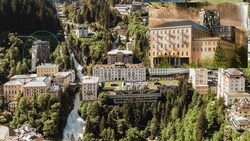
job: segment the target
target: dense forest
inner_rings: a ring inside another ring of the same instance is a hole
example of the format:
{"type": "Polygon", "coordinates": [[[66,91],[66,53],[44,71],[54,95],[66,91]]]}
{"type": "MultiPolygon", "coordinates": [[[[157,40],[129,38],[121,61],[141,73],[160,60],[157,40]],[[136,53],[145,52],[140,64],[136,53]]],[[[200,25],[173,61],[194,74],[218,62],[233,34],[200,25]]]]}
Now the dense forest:
{"type": "Polygon", "coordinates": [[[56,31],[61,29],[60,23],[58,18],[57,17],[56,9],[53,6],[48,0],[0,0],[0,31],[5,31],[16,32],[25,34],[29,34],[35,31],[43,29],[51,32],[56,33],[56,31]]]}
{"type": "Polygon", "coordinates": [[[16,74],[24,74],[28,73],[31,63],[30,58],[22,58],[23,45],[23,41],[19,38],[17,37],[13,34],[1,34],[0,32],[0,79],[0,84],[2,84],[6,82],[12,76],[16,74]]]}
{"type": "MultiPolygon", "coordinates": [[[[178,86],[172,91],[164,93],[162,98],[156,103],[144,103],[137,101],[128,101],[122,105],[114,105],[107,95],[108,94],[103,93],[99,96],[98,100],[91,103],[84,103],[81,107],[80,111],[81,115],[86,122],[86,128],[83,140],[93,141],[97,139],[101,139],[104,141],[114,140],[127,141],[141,141],[151,139],[155,139],[163,141],[170,140],[172,141],[195,140],[199,141],[204,140],[213,140],[215,141],[230,140],[238,138],[241,134],[236,132],[232,129],[225,126],[229,124],[225,119],[224,114],[224,108],[222,99],[216,99],[215,93],[209,89],[207,95],[203,96],[190,90],[186,82],[181,79],[178,86]]],[[[242,140],[246,140],[250,135],[247,131],[243,135],[242,140]]]]}
{"type": "Polygon", "coordinates": [[[108,28],[114,27],[122,20],[121,16],[117,10],[111,7],[112,4],[107,0],[82,0],[79,8],[78,8],[76,3],[73,3],[71,6],[67,7],[67,4],[64,4],[63,10],[63,14],[67,15],[69,19],[73,22],[82,24],[83,23],[94,23],[97,25],[96,26],[107,29],[108,28]]]}

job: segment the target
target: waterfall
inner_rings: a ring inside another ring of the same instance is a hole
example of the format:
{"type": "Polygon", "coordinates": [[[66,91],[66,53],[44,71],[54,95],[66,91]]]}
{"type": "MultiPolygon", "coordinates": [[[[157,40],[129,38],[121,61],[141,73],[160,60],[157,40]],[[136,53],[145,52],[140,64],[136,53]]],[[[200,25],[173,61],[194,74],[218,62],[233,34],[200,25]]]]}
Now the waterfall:
{"type": "Polygon", "coordinates": [[[69,115],[67,121],[66,125],[63,132],[63,141],[70,141],[73,137],[75,141],[81,140],[83,136],[83,132],[85,127],[85,123],[81,117],[79,116],[78,111],[78,110],[80,106],[79,94],[78,93],[75,97],[74,106],[74,108],[69,115]]]}

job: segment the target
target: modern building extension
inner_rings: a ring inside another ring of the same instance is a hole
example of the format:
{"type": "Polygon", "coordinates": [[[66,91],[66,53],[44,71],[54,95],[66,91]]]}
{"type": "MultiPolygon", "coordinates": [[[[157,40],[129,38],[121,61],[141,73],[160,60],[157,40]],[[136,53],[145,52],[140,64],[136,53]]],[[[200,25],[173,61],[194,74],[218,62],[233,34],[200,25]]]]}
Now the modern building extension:
{"type": "Polygon", "coordinates": [[[108,64],[114,64],[118,62],[127,63],[133,64],[131,63],[133,63],[133,55],[132,51],[126,50],[121,50],[116,49],[109,51],[107,55],[108,64]]]}
{"type": "Polygon", "coordinates": [[[115,104],[121,104],[125,102],[127,100],[132,100],[130,99],[137,100],[138,103],[139,102],[152,103],[157,102],[158,98],[159,98],[162,96],[161,92],[157,89],[149,89],[147,85],[148,84],[125,84],[127,85],[123,86],[122,90],[116,90],[113,94],[109,96],[112,100],[113,99],[115,104]]]}

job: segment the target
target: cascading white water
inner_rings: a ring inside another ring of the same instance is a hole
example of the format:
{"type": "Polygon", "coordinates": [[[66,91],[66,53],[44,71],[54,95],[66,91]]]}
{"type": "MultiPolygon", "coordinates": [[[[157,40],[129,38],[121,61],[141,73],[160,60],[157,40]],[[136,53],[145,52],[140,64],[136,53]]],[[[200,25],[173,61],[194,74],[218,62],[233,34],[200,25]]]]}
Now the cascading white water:
{"type": "Polygon", "coordinates": [[[78,110],[80,106],[79,94],[77,94],[75,98],[74,107],[74,108],[69,115],[67,121],[66,125],[63,132],[63,141],[70,141],[74,136],[74,140],[77,141],[82,139],[83,133],[85,127],[85,123],[81,117],[79,116],[78,111],[78,110]]]}
{"type": "Polygon", "coordinates": [[[240,13],[239,14],[241,17],[242,24],[246,30],[249,30],[250,26],[249,28],[248,18],[249,20],[248,15],[248,3],[243,2],[241,3],[237,3],[235,4],[239,6],[240,13]]]}

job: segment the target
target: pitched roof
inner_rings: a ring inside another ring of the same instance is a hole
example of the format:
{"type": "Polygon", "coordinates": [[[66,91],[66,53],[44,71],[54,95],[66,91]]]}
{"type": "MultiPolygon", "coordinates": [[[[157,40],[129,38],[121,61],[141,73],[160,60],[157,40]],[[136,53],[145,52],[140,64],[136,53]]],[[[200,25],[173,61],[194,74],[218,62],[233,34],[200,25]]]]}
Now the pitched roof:
{"type": "Polygon", "coordinates": [[[59,65],[55,64],[47,63],[43,63],[45,64],[42,64],[36,67],[39,68],[59,68],[59,65]]]}
{"type": "Polygon", "coordinates": [[[188,20],[183,20],[185,21],[181,21],[167,22],[154,27],[152,28],[166,27],[181,26],[185,26],[190,25],[196,28],[209,32],[212,32],[207,28],[192,21],[188,20]]]}
{"type": "Polygon", "coordinates": [[[89,76],[85,76],[81,78],[83,79],[82,82],[83,83],[98,83],[99,81],[99,77],[89,76]]]}
{"type": "Polygon", "coordinates": [[[224,70],[230,75],[242,75],[243,73],[237,69],[233,68],[229,68],[231,69],[224,70]]]}

